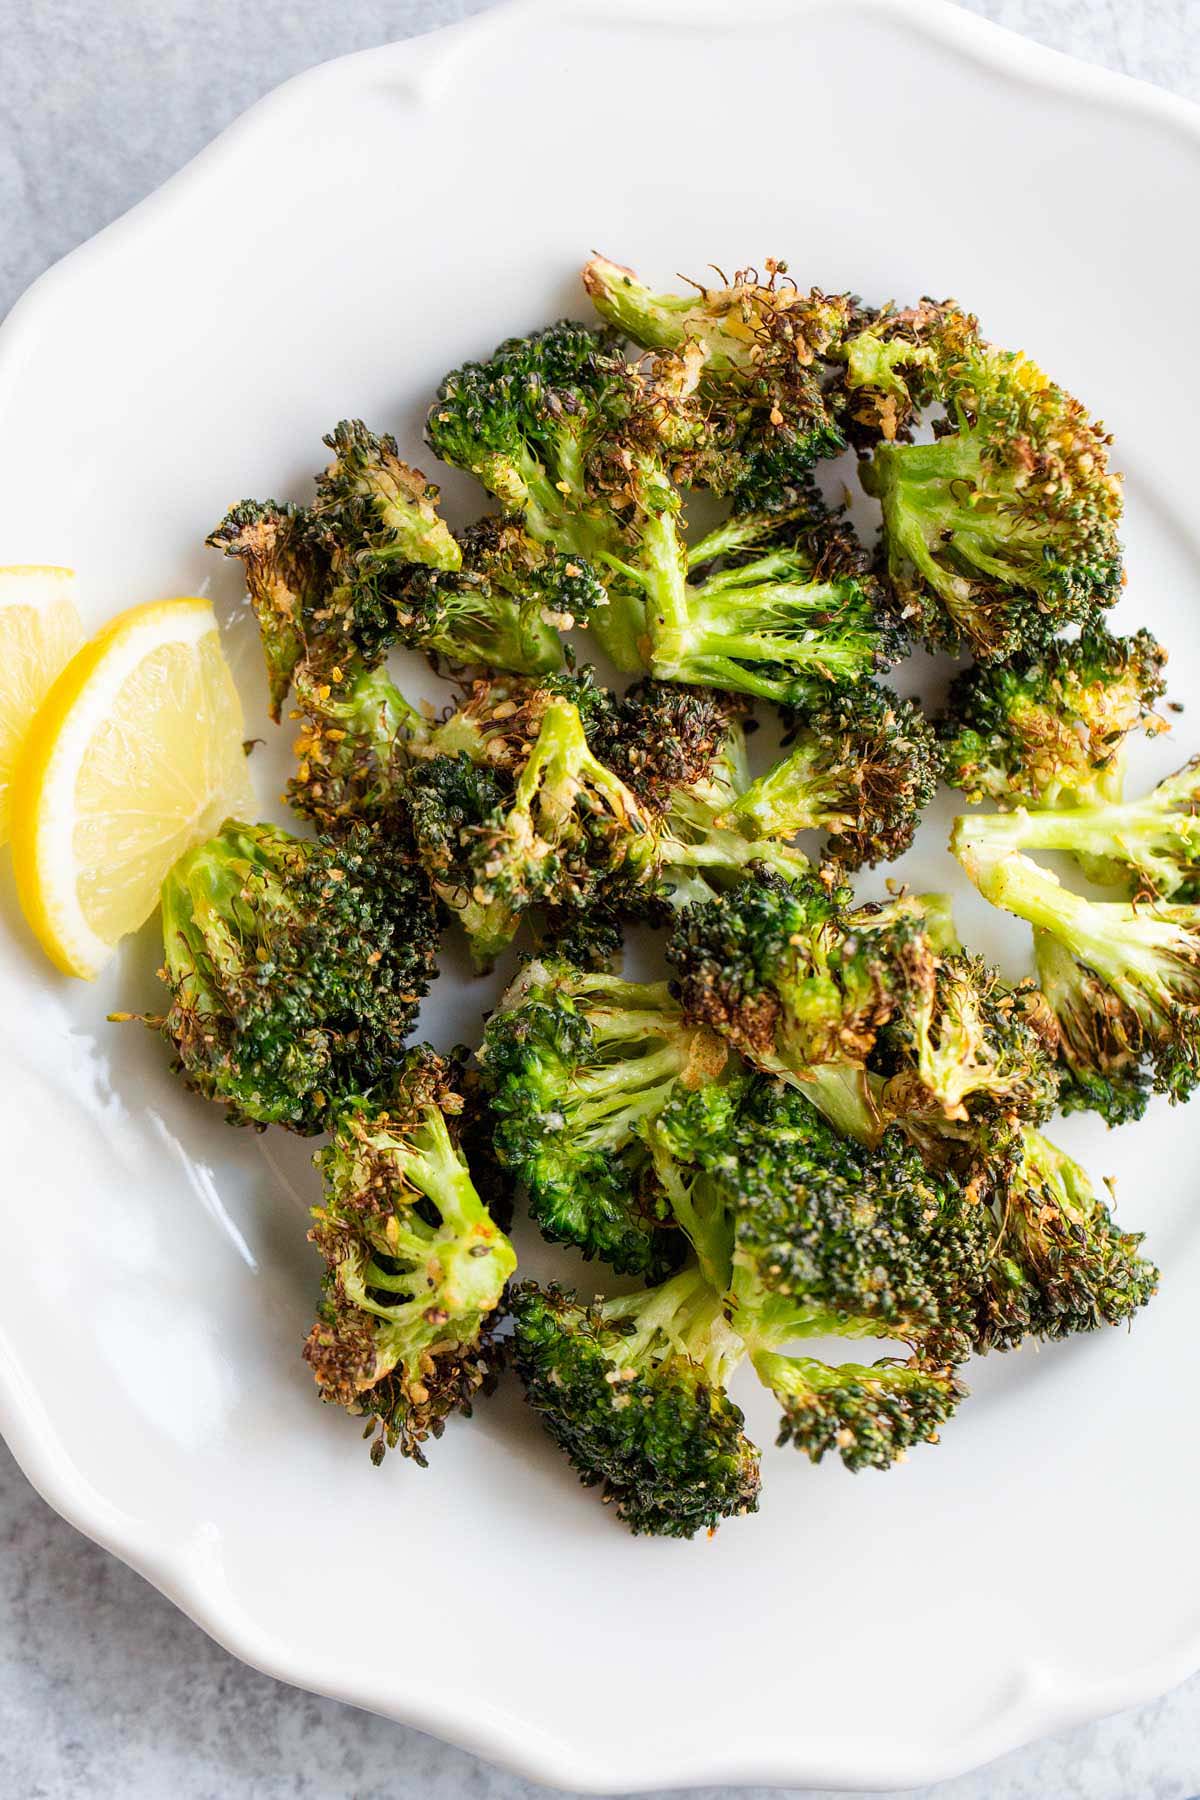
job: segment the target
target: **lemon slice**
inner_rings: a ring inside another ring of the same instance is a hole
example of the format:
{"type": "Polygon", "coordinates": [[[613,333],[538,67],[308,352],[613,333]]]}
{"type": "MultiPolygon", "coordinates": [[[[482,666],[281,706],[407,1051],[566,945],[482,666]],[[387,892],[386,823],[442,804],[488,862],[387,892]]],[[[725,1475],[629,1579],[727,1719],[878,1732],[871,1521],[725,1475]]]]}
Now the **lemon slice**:
{"type": "Polygon", "coordinates": [[[44,566],[0,567],[0,845],[8,839],[9,789],[15,761],[36,712],[53,681],[81,644],[84,636],[76,604],[74,572],[70,569],[44,566]]]}
{"type": "Polygon", "coordinates": [[[101,970],[121,937],[138,928],[155,908],[164,876],[180,854],[216,831],[227,815],[252,810],[240,700],[220,647],[215,616],[206,600],[184,597],[136,607],[117,617],[82,648],[57,678],[32,724],[14,774],[11,801],[14,868],[22,906],[42,946],[64,972],[91,979],[101,970]]]}

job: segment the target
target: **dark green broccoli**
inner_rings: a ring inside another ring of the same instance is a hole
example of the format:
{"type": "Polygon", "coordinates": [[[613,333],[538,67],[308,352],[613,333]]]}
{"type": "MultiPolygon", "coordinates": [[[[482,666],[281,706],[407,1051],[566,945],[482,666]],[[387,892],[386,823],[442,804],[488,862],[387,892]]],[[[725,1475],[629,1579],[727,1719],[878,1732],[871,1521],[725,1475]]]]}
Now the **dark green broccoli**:
{"type": "Polygon", "coordinates": [[[860,471],[865,490],[881,501],[887,573],[903,616],[932,649],[968,647],[980,661],[1002,658],[1047,642],[1068,623],[1091,624],[1117,599],[1124,578],[1117,526],[1121,510],[1120,482],[1107,467],[1108,437],[1079,402],[1049,380],[1028,357],[988,345],[968,331],[951,340],[932,384],[946,411],[933,444],[880,443],[860,471]]]}
{"type": "Polygon", "coordinates": [[[725,1321],[722,1301],[692,1266],[656,1288],[627,1297],[588,1304],[557,1287],[520,1286],[512,1299],[513,1356],[529,1402],[588,1487],[599,1485],[618,1518],[634,1532],[690,1538],[700,1531],[713,1531],[723,1519],[755,1511],[760,1481],[758,1451],[745,1435],[743,1415],[724,1389],[742,1354],[742,1345],[725,1321]]]}
{"type": "Polygon", "coordinates": [[[628,363],[615,336],[566,323],[503,345],[485,364],[469,364],[447,376],[428,418],[429,442],[442,458],[475,474],[534,539],[596,567],[608,587],[608,605],[593,612],[595,635],[619,667],[671,680],[743,691],[786,702],[804,702],[822,682],[852,680],[881,668],[899,647],[898,633],[876,613],[877,592],[841,520],[828,518],[810,489],[795,504],[736,519],[688,551],[684,533],[670,405],[651,379],[628,363]],[[706,579],[694,581],[692,572],[716,563],[706,579]]]}
{"type": "Polygon", "coordinates": [[[912,959],[933,953],[922,929],[920,905],[910,902],[853,910],[850,892],[826,870],[785,882],[769,876],[746,882],[718,899],[688,908],[680,918],[667,949],[687,1017],[720,1034],[758,1068],[808,1081],[822,1064],[862,1065],[904,991],[912,959]]]}
{"type": "Polygon", "coordinates": [[[568,1243],[624,1272],[658,1276],[680,1259],[681,1247],[646,1139],[647,1129],[677,1089],[715,1080],[726,1061],[725,1047],[709,1033],[686,1023],[664,984],[642,985],[580,970],[561,962],[528,963],[487,1023],[480,1059],[490,1094],[497,1156],[526,1194],[534,1220],[549,1240],[568,1243]]]}
{"type": "Polygon", "coordinates": [[[1073,642],[1055,642],[1001,664],[977,665],[955,677],[938,731],[944,747],[944,778],[974,803],[987,798],[1003,808],[1069,808],[1118,803],[1122,800],[1126,741],[1135,730],[1154,734],[1168,728],[1152,709],[1163,694],[1166,653],[1147,630],[1122,639],[1094,626],[1073,642]]]}
{"type": "Polygon", "coordinates": [[[431,733],[414,760],[406,784],[407,800],[419,854],[437,893],[469,936],[474,959],[485,968],[514,937],[523,914],[534,906],[586,908],[606,878],[650,856],[652,821],[632,791],[590,751],[579,701],[587,711],[592,691],[579,682],[539,686],[480,682],[467,703],[431,733]]]}
{"type": "Polygon", "coordinates": [[[813,707],[792,715],[790,754],[740,796],[731,813],[752,834],[785,838],[806,829],[830,832],[827,853],[849,869],[894,859],[910,847],[921,813],[936,791],[940,762],[933,732],[915,701],[901,699],[868,681],[818,697],[813,707]]]}
{"type": "Polygon", "coordinates": [[[516,1254],[481,1199],[457,1142],[456,1122],[463,1103],[453,1086],[455,1071],[426,1047],[417,1047],[392,1081],[371,1099],[346,1098],[336,1113],[332,1141],[317,1157],[325,1193],[310,1235],[326,1262],[324,1303],[303,1350],[323,1398],[366,1418],[375,1463],[393,1446],[424,1466],[426,1439],[441,1436],[446,1418],[455,1411],[469,1415],[475,1395],[492,1387],[499,1364],[492,1334],[506,1283],[516,1268],[516,1254]]]}
{"type": "Polygon", "coordinates": [[[823,380],[825,364],[856,313],[850,296],[800,292],[781,261],[767,260],[764,280],[753,269],[740,272],[719,287],[697,286],[692,294],[653,293],[627,268],[594,256],[582,271],[585,288],[603,319],[653,355],[651,375],[655,390],[683,398],[682,421],[692,423],[686,403],[694,395],[700,402],[703,424],[698,451],[694,429],[667,435],[682,453],[678,475],[739,496],[800,479],[818,459],[839,454],[846,442],[827,403],[823,380]]]}
{"type": "Polygon", "coordinates": [[[369,1092],[387,1081],[404,1060],[404,1043],[435,970],[436,918],[426,883],[399,844],[360,828],[340,841],[305,842],[274,826],[230,821],[217,836],[185,854],[169,872],[162,890],[164,978],[172,995],[166,1016],[152,1020],[175,1049],[183,1078],[193,1090],[224,1105],[233,1123],[279,1123],[305,1135],[321,1131],[342,1095],[369,1092]]]}
{"type": "Polygon", "coordinates": [[[550,548],[510,521],[485,517],[455,539],[437,513],[438,490],[400,459],[394,438],[374,435],[359,421],[342,422],[325,441],[336,455],[318,482],[318,512],[337,545],[339,574],[348,587],[357,640],[367,650],[397,642],[458,664],[475,664],[535,674],[551,672],[563,664],[559,632],[585,623],[596,607],[608,604],[604,586],[587,564],[550,548]]]}
{"type": "Polygon", "coordinates": [[[780,1442],[794,1442],[815,1460],[836,1447],[849,1468],[887,1467],[917,1440],[931,1439],[964,1392],[953,1370],[975,1344],[995,1231],[990,1216],[947,1176],[935,1176],[895,1128],[868,1150],[833,1131],[802,1092],[778,1082],[758,1077],[676,1098],[659,1120],[658,1132],[680,1165],[692,1161],[702,1169],[680,1221],[718,1267],[725,1237],[729,1242],[731,1319],[762,1381],[774,1391],[784,1411],[780,1442]],[[830,1364],[784,1351],[784,1345],[808,1338],[897,1339],[908,1349],[904,1362],[830,1364]]]}
{"type": "Polygon", "coordinates": [[[278,723],[296,666],[306,654],[310,638],[333,634],[340,637],[340,624],[331,617],[333,551],[316,513],[289,503],[245,501],[233,507],[205,542],[242,562],[248,595],[256,617],[267,670],[270,716],[278,723]]]}
{"type": "Polygon", "coordinates": [[[1188,1098],[1200,1078],[1200,905],[1091,901],[1066,889],[1055,876],[1016,851],[998,849],[976,831],[980,821],[972,816],[956,821],[951,847],[984,898],[1030,922],[1042,934],[1039,960],[1046,969],[1044,992],[1063,1028],[1068,1063],[1090,1065],[1090,1079],[1102,1087],[1115,1048],[1120,1086],[1098,1109],[1117,1117],[1127,1115],[1132,1092],[1124,1054],[1127,1048],[1150,1077],[1152,1087],[1178,1101],[1188,1098]],[[1048,962],[1046,939],[1054,939],[1067,955],[1048,962]]]}

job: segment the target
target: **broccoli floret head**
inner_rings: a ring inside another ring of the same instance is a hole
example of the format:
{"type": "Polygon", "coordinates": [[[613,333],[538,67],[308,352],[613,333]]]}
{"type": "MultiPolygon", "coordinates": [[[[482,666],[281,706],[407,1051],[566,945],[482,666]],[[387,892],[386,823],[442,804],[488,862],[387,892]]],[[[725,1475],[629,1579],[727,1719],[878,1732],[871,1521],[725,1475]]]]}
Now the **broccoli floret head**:
{"type": "Polygon", "coordinates": [[[427,419],[428,442],[442,459],[475,475],[510,514],[522,516],[532,536],[569,554],[588,558],[614,541],[613,525],[592,499],[588,462],[600,443],[626,420],[631,404],[629,368],[616,334],[564,321],[528,336],[505,341],[486,362],[468,363],[445,377],[427,419]]]}
{"type": "Polygon", "coordinates": [[[314,653],[296,664],[292,677],[294,705],[290,716],[300,723],[294,747],[298,762],[286,796],[293,809],[326,833],[337,834],[364,822],[399,830],[405,815],[404,753],[411,738],[424,736],[425,722],[407,702],[381,667],[369,667],[349,645],[341,661],[314,653]]]}
{"type": "Polygon", "coordinates": [[[948,1176],[935,1176],[895,1127],[872,1149],[855,1144],[833,1131],[803,1094],[776,1081],[756,1077],[676,1098],[662,1116],[659,1133],[681,1161],[689,1158],[702,1169],[680,1223],[709,1250],[717,1239],[714,1215],[726,1219],[731,1239],[731,1322],[747,1346],[754,1368],[784,1409],[780,1442],[794,1442],[816,1459],[836,1447],[848,1467],[887,1466],[918,1438],[931,1438],[962,1395],[953,1367],[976,1342],[994,1237],[992,1217],[948,1176]],[[812,1337],[902,1339],[912,1355],[902,1379],[893,1361],[866,1368],[856,1361],[836,1366],[782,1350],[785,1343],[812,1337]]]}
{"type": "Polygon", "coordinates": [[[725,1061],[724,1047],[707,1032],[688,1026],[663,984],[642,985],[582,971],[560,961],[528,964],[487,1023],[481,1059],[490,1094],[497,1156],[526,1194],[535,1222],[550,1241],[568,1243],[624,1272],[656,1277],[679,1260],[682,1249],[645,1132],[679,1086],[698,1086],[719,1076],[725,1061]]]}
{"type": "Polygon", "coordinates": [[[1139,1253],[1143,1234],[1121,1231],[1079,1164],[1029,1126],[1022,1133],[1022,1150],[1002,1197],[1002,1229],[993,1278],[992,1339],[1001,1347],[1031,1332],[1050,1340],[1108,1325],[1126,1324],[1157,1292],[1158,1270],[1139,1253]]]}
{"type": "Polygon", "coordinates": [[[242,562],[248,595],[256,617],[267,668],[270,715],[278,723],[296,666],[305,654],[309,640],[331,629],[332,545],[315,512],[286,502],[244,500],[232,508],[220,525],[209,534],[205,542],[242,562]]]}
{"type": "Polygon", "coordinates": [[[740,796],[732,812],[753,834],[784,837],[807,829],[830,832],[827,854],[849,869],[894,859],[910,847],[921,813],[936,791],[940,762],[933,731],[915,701],[902,699],[867,681],[819,695],[811,706],[791,714],[791,753],[740,796]]]}
{"type": "Polygon", "coordinates": [[[387,1081],[404,1060],[404,1043],[435,969],[436,919],[424,877],[412,867],[402,845],[360,828],[339,841],[303,842],[280,828],[228,821],[217,836],[185,854],[173,867],[163,885],[164,978],[172,996],[166,1016],[155,1021],[176,1051],[179,1068],[191,1089],[222,1104],[234,1123],[279,1123],[305,1135],[321,1131],[341,1095],[369,1092],[387,1081]]]}
{"type": "Polygon", "coordinates": [[[1058,1035],[1029,983],[1013,988],[983,958],[962,952],[944,956],[909,959],[906,997],[882,1032],[875,1065],[890,1075],[884,1093],[886,1110],[895,1114],[939,1112],[949,1121],[1012,1116],[1028,1121],[1043,1121],[1054,1110],[1058,1096],[1056,1061],[1058,1035]]]}
{"type": "Polygon", "coordinates": [[[597,255],[585,266],[582,282],[602,318],[653,355],[652,380],[669,391],[700,397],[710,436],[715,432],[721,449],[714,465],[700,458],[699,475],[725,491],[746,492],[769,482],[793,480],[808,471],[818,459],[838,454],[846,442],[827,403],[822,380],[824,362],[847,328],[855,307],[850,296],[801,291],[787,273],[787,264],[769,259],[762,274],[747,268],[719,286],[698,285],[690,295],[652,293],[631,271],[597,255]]]}
{"type": "Polygon", "coordinates": [[[872,1364],[850,1362],[833,1365],[805,1355],[763,1352],[755,1360],[756,1373],[774,1394],[782,1410],[777,1444],[794,1446],[818,1464],[828,1452],[836,1451],[847,1470],[886,1469],[905,1459],[914,1444],[938,1442],[941,1428],[967,1393],[953,1366],[884,1357],[872,1364]]]}
{"type": "Polygon", "coordinates": [[[438,511],[439,489],[400,457],[395,437],[375,434],[360,420],[342,421],[323,440],[334,456],[317,479],[317,512],[339,545],[350,576],[361,573],[368,580],[386,565],[418,564],[447,571],[457,570],[463,561],[460,548],[438,511]]]}
{"type": "Polygon", "coordinates": [[[938,373],[938,391],[947,413],[933,444],[881,443],[860,469],[864,488],[881,501],[887,572],[903,614],[930,647],[956,649],[965,644],[980,661],[1001,658],[1049,641],[1067,624],[1091,624],[1118,596],[1124,576],[1117,527],[1121,510],[1120,482],[1107,467],[1108,437],[1078,401],[1048,379],[1030,359],[977,342],[938,373]]]}
{"type": "Polygon", "coordinates": [[[513,1248],[482,1202],[453,1131],[463,1101],[453,1088],[454,1070],[425,1046],[413,1050],[391,1086],[370,1100],[348,1098],[338,1110],[331,1144],[317,1156],[325,1191],[310,1234],[326,1263],[324,1304],[303,1350],[323,1397],[365,1417],[375,1463],[393,1446],[423,1465],[427,1438],[441,1436],[446,1418],[457,1411],[469,1415],[476,1395],[494,1385],[498,1361],[492,1338],[497,1309],[517,1262],[513,1248]]]}
{"type": "Polygon", "coordinates": [[[956,822],[951,847],[985,898],[1024,919],[1056,941],[1071,960],[1095,980],[1068,981],[1063,962],[1058,964],[1051,1003],[1066,1022],[1075,1055],[1086,1045],[1088,1029],[1105,1048],[1096,1065],[1101,1074],[1111,1046],[1129,1046],[1149,1075],[1154,1088],[1178,1101],[1188,1098],[1200,1079],[1200,907],[1190,904],[1147,904],[1089,900],[1065,888],[1056,876],[1016,851],[996,850],[972,835],[975,821],[967,816],[956,822]],[[1079,1015],[1085,1007],[1097,1012],[1094,1025],[1088,1027],[1079,1015]]]}
{"type": "Polygon", "coordinates": [[[1152,733],[1167,729],[1152,707],[1163,696],[1166,653],[1147,630],[1119,639],[1097,625],[1072,642],[1056,642],[998,665],[977,665],[955,677],[939,732],[943,744],[945,779],[974,802],[987,798],[1003,807],[1053,808],[1082,804],[1097,798],[1120,798],[1124,743],[1136,729],[1152,733]]]}
{"type": "Polygon", "coordinates": [[[990,1221],[950,1176],[934,1174],[896,1126],[887,1130],[877,1146],[860,1146],[830,1127],[803,1091],[773,1079],[755,1076],[675,1096],[659,1122],[661,1137],[681,1164],[694,1163],[706,1172],[705,1216],[718,1203],[731,1225],[735,1324],[752,1346],[793,1336],[834,1335],[896,1337],[925,1352],[961,1361],[973,1343],[980,1287],[994,1237],[990,1221]]]}
{"type": "Polygon", "coordinates": [[[748,1060],[767,1071],[791,1071],[801,1078],[815,1065],[827,1062],[863,1062],[897,1003],[899,961],[922,941],[918,909],[851,910],[851,893],[826,869],[787,882],[766,875],[745,882],[714,900],[685,909],[667,948],[686,1016],[725,1037],[748,1060]]]}
{"type": "Polygon", "coordinates": [[[883,442],[908,441],[915,414],[940,397],[944,373],[979,347],[977,321],[950,301],[939,303],[927,298],[911,308],[857,309],[841,342],[832,353],[842,366],[831,396],[832,407],[848,437],[861,451],[883,442]]]}
{"type": "Polygon", "coordinates": [[[1143,1117],[1149,1097],[1150,1081],[1141,1059],[1141,1038],[1111,989],[1049,932],[1038,930],[1033,933],[1038,986],[1057,1028],[1060,1074],[1059,1105],[1062,1112],[1096,1111],[1111,1127],[1143,1117]]]}
{"type": "Polygon", "coordinates": [[[745,1435],[743,1415],[724,1387],[743,1350],[725,1320],[720,1299],[690,1267],[657,1288],[624,1299],[588,1304],[559,1288],[523,1284],[513,1296],[514,1361],[532,1407],[587,1486],[601,1486],[617,1517],[634,1532],[689,1538],[729,1518],[756,1510],[760,1478],[758,1451],[745,1435]]]}
{"type": "Polygon", "coordinates": [[[421,858],[440,897],[454,910],[471,940],[473,955],[484,966],[512,939],[522,914],[536,905],[583,908],[610,876],[653,855],[652,819],[633,793],[590,749],[583,716],[603,700],[586,681],[523,687],[478,683],[468,706],[442,724],[431,736],[409,778],[409,803],[421,858]]]}

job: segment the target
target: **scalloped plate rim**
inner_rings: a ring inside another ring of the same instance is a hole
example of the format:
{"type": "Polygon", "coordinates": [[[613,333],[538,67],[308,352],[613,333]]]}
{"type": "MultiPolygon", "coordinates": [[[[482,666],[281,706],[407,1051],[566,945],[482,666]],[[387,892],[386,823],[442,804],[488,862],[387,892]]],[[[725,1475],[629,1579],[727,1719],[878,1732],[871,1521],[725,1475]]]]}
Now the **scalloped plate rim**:
{"type": "MultiPolygon", "coordinates": [[[[205,1577],[203,1542],[173,1540],[160,1524],[132,1518],[108,1502],[75,1467],[62,1434],[25,1380],[0,1323],[0,1432],[26,1478],[59,1516],[139,1573],[232,1655],[277,1680],[394,1718],[540,1783],[596,1794],[723,1784],[842,1788],[846,1792],[915,1787],[950,1779],[1046,1735],[1149,1701],[1200,1670],[1200,1628],[1159,1657],[1128,1674],[1097,1681],[1042,1667],[1032,1658],[1009,1672],[1011,1700],[965,1730],[959,1743],[938,1749],[894,1741],[854,1746],[786,1741],[723,1753],[703,1749],[686,1766],[674,1752],[669,1767],[592,1754],[508,1710],[473,1704],[470,1713],[432,1688],[409,1685],[398,1702],[393,1677],[374,1694],[368,1681],[338,1673],[336,1656],[321,1666],[309,1652],[294,1656],[205,1577]]],[[[510,0],[432,32],[343,55],[296,74],[262,96],[166,181],[36,278],[0,324],[0,395],[47,303],[84,261],[108,254],[126,231],[149,221],[188,184],[202,181],[215,161],[239,153],[244,140],[321,83],[347,82],[386,64],[389,75],[410,78],[415,95],[447,73],[457,56],[478,53],[514,19],[572,14],[601,28],[614,19],[716,34],[728,27],[725,0],[672,0],[510,0]]],[[[847,0],[856,10],[895,20],[979,64],[1059,92],[1086,96],[1169,125],[1200,155],[1200,106],[1136,78],[1080,61],[966,11],[952,0],[847,0]]],[[[751,0],[754,12],[737,25],[790,21],[843,6],[843,0],[751,0]]]]}

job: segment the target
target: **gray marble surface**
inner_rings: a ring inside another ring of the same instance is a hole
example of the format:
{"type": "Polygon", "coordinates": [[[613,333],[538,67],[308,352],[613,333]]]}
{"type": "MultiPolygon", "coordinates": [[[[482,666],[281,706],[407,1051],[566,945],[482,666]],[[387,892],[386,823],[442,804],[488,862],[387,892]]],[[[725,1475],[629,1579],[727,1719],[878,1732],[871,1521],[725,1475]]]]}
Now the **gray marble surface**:
{"type": "MultiPolygon", "coordinates": [[[[0,1797],[9,1800],[379,1800],[533,1800],[544,1792],[420,1734],[281,1686],[230,1659],[143,1581],[60,1521],[34,1494],[0,1445],[0,1797]]],[[[157,185],[260,94],[308,64],[480,12],[487,0],[256,0],[38,0],[0,0],[4,107],[0,119],[0,314],[39,271],[157,185]]],[[[1200,1791],[1200,1682],[1198,1678],[1154,1704],[1022,1750],[936,1790],[939,1800],[1189,1800],[1200,1791]]],[[[1146,78],[1200,100],[1200,0],[966,0],[969,9],[1073,54],[1146,78]]],[[[687,1800],[716,1800],[716,1790],[695,1790],[687,1800]]]]}

